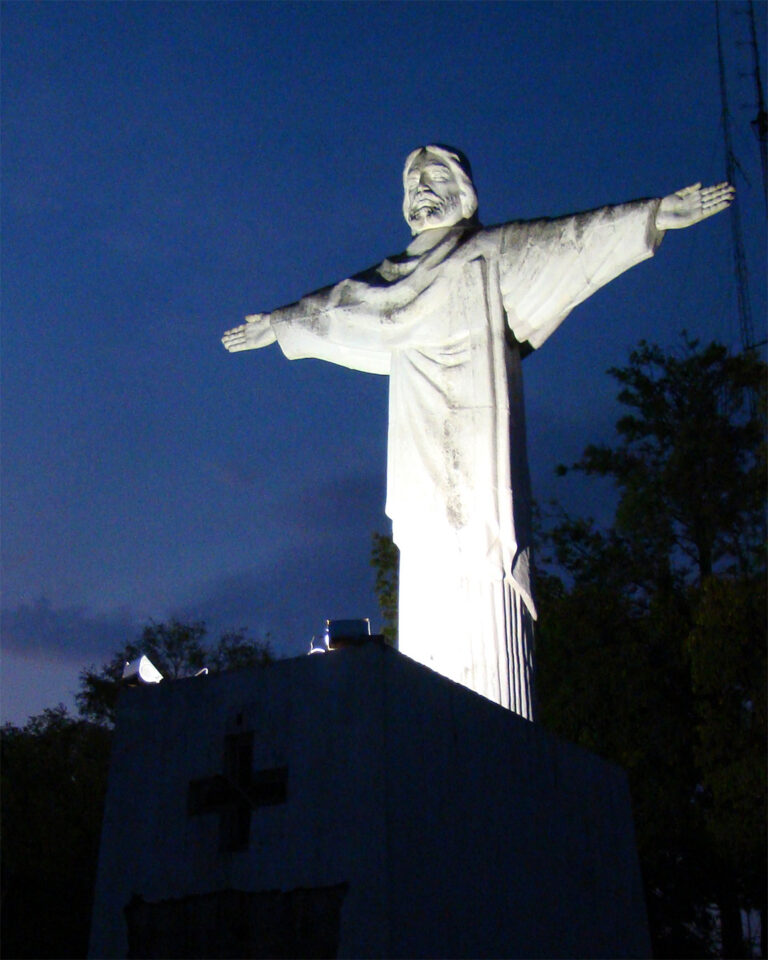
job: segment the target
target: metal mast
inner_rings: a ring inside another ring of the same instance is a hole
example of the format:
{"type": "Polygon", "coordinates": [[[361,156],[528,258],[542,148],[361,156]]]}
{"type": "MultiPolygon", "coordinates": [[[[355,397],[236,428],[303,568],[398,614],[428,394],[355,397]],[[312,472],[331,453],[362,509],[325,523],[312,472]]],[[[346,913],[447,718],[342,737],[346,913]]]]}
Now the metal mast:
{"type": "MultiPolygon", "coordinates": [[[[753,349],[755,345],[753,325],[748,290],[746,259],[744,250],[739,206],[738,201],[732,205],[729,218],[731,224],[737,287],[740,338],[743,351],[753,349]]],[[[726,174],[728,182],[735,185],[738,162],[733,149],[731,133],[731,117],[728,100],[721,34],[720,13],[720,4],[718,0],[715,5],[720,88],[722,109],[721,114],[725,146],[726,174]]]]}
{"type": "Polygon", "coordinates": [[[758,111],[756,117],[752,122],[752,126],[758,139],[766,209],[768,213],[768,113],[766,109],[760,70],[760,63],[755,18],[754,4],[753,0],[749,0],[749,17],[751,33],[751,44],[753,57],[753,73],[755,84],[756,100],[758,111]]]}

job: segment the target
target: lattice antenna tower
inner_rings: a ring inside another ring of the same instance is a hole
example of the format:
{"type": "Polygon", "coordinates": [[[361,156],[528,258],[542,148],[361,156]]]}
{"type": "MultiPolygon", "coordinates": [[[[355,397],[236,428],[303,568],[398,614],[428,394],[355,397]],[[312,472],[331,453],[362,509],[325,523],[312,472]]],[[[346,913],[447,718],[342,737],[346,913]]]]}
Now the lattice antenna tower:
{"type": "MultiPolygon", "coordinates": [[[[737,285],[737,296],[739,319],[739,330],[742,350],[750,350],[755,348],[754,328],[748,291],[748,279],[739,206],[738,201],[731,206],[730,218],[737,285]]],[[[721,100],[721,118],[725,146],[726,176],[731,185],[736,183],[736,171],[740,167],[733,148],[731,129],[732,118],[729,107],[721,29],[720,4],[719,0],[715,5],[718,60],[721,100]]]]}
{"type": "Polygon", "coordinates": [[[755,100],[757,107],[757,114],[751,125],[757,137],[759,146],[766,212],[768,213],[768,114],[766,107],[761,74],[754,5],[754,0],[749,0],[748,12],[750,27],[750,45],[752,52],[753,66],[752,75],[755,87],[755,100]]]}

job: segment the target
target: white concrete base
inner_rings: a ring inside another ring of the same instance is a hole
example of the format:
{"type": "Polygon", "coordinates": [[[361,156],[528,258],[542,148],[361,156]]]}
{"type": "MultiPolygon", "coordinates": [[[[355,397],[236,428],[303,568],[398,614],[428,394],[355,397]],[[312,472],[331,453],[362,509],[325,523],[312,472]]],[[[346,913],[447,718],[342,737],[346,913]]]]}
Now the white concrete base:
{"type": "Polygon", "coordinates": [[[626,779],[622,771],[373,641],[363,647],[277,662],[269,666],[124,691],[119,711],[105,815],[90,948],[92,958],[139,956],[301,956],[376,957],[646,957],[650,952],[626,779]],[[223,851],[234,823],[227,813],[201,812],[199,794],[207,779],[224,770],[225,737],[253,732],[251,795],[259,805],[245,814],[246,848],[223,851]]]}

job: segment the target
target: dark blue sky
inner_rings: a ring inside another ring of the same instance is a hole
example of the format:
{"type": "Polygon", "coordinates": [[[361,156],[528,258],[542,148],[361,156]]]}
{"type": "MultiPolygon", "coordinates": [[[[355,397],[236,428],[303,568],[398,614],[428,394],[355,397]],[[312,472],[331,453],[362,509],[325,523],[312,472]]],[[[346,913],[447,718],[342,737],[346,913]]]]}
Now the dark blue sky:
{"type": "MultiPolygon", "coordinates": [[[[218,339],[247,313],[272,309],[403,249],[410,237],[401,216],[400,175],[404,156],[419,143],[437,141],[460,145],[472,159],[483,222],[560,214],[724,179],[713,3],[568,3],[284,3],[4,3],[2,7],[2,98],[3,718],[18,722],[74,692],[80,667],[106,660],[150,619],[205,618],[213,633],[245,625],[255,637],[271,631],[279,653],[301,653],[326,616],[370,616],[378,623],[369,558],[371,532],[389,529],[384,513],[387,380],[310,361],[288,363],[277,348],[228,356],[218,339]]],[[[587,443],[610,438],[617,411],[608,366],[621,365],[641,337],[673,346],[681,330],[739,345],[728,213],[667,238],[658,254],[583,304],[525,366],[530,448],[535,495],[557,496],[572,509],[601,513],[581,481],[555,481],[554,466],[575,459],[587,443]]],[[[738,182],[756,323],[764,319],[765,214],[756,141],[748,125],[755,112],[749,56],[744,4],[724,4],[723,19],[737,152],[748,179],[738,182]]],[[[766,6],[758,4],[758,30],[764,36],[766,6]]]]}

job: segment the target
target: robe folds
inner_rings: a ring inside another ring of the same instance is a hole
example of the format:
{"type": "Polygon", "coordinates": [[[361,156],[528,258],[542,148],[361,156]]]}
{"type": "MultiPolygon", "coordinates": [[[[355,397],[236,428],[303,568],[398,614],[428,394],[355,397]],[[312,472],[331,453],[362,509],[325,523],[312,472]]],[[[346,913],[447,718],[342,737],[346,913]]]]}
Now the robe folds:
{"type": "Polygon", "coordinates": [[[555,219],[515,222],[488,228],[463,222],[443,233],[433,247],[419,256],[401,255],[271,313],[271,325],[287,359],[314,357],[362,371],[389,375],[387,511],[400,552],[399,647],[403,653],[525,717],[533,719],[533,646],[531,622],[536,616],[530,576],[530,488],[527,464],[521,366],[522,355],[544,343],[575,306],[628,268],[653,255],[663,235],[654,227],[659,200],[642,200],[555,219]]]}

